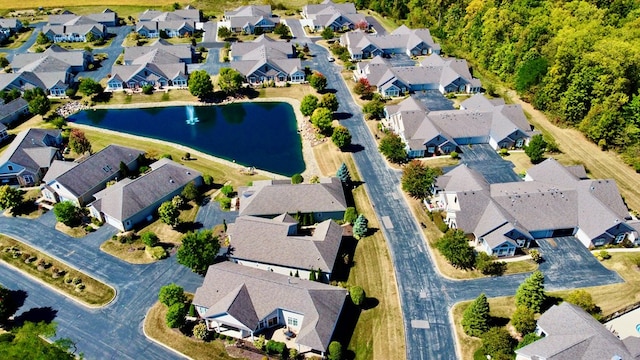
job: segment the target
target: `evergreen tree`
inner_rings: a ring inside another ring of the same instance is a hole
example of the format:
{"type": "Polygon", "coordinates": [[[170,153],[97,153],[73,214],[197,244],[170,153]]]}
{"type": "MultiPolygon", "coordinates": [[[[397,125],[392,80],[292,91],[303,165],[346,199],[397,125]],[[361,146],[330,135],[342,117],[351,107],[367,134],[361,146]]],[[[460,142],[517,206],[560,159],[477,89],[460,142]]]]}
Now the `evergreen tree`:
{"type": "Polygon", "coordinates": [[[368,230],[368,221],[364,215],[360,214],[356,219],[356,220],[353,226],[353,234],[356,239],[359,239],[366,235],[366,234],[368,230]]]}
{"type": "Polygon", "coordinates": [[[481,293],[474,301],[464,312],[461,323],[466,334],[472,336],[479,337],[484,333],[489,330],[490,310],[490,306],[484,293],[481,293]]]}
{"type": "Polygon", "coordinates": [[[294,277],[299,278],[300,276],[299,277],[299,272],[297,269],[294,275],[294,277]]]}
{"type": "Polygon", "coordinates": [[[317,279],[316,275],[316,271],[313,269],[311,269],[311,271],[309,275],[309,280],[312,281],[316,281],[317,279]]]}
{"type": "Polygon", "coordinates": [[[536,313],[541,312],[541,307],[546,298],[544,290],[544,277],[543,273],[539,271],[535,271],[520,285],[515,294],[515,301],[517,306],[523,306],[532,310],[536,313]]]}
{"type": "Polygon", "coordinates": [[[349,183],[351,180],[350,173],[345,163],[342,163],[336,174],[336,178],[337,177],[344,183],[349,183]]]}
{"type": "Polygon", "coordinates": [[[515,329],[522,334],[525,335],[534,331],[536,327],[536,323],[533,310],[523,306],[518,306],[512,316],[511,322],[515,329]]]}

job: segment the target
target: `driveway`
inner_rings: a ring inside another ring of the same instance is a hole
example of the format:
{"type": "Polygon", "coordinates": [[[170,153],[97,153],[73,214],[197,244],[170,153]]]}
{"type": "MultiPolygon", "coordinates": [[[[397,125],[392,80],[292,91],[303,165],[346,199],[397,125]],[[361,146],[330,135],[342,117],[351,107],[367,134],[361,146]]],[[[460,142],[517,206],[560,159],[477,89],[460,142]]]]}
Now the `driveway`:
{"type": "Polygon", "coordinates": [[[411,95],[421,101],[426,105],[428,109],[432,111],[452,110],[456,109],[453,106],[453,102],[445,97],[439,90],[426,90],[422,91],[418,91],[411,95]]]}
{"type": "Polygon", "coordinates": [[[461,163],[466,164],[468,167],[481,173],[490,184],[523,181],[513,170],[514,166],[511,162],[505,160],[488,144],[476,144],[471,147],[465,145],[461,145],[461,163]]]}
{"type": "Polygon", "coordinates": [[[31,24],[30,23],[30,27],[35,28],[28,40],[19,47],[14,49],[0,48],[0,52],[6,53],[6,56],[9,61],[12,61],[15,54],[19,54],[26,53],[29,48],[35,43],[38,35],[41,31],[42,27],[46,24],[42,22],[31,24]]]}
{"type": "Polygon", "coordinates": [[[218,202],[212,200],[208,200],[205,204],[201,205],[201,206],[196,217],[196,222],[202,224],[204,228],[212,228],[215,226],[223,223],[223,219],[228,224],[233,223],[238,216],[238,211],[225,211],[221,210],[218,202]]]}
{"type": "Polygon", "coordinates": [[[199,44],[207,48],[219,46],[217,40],[217,21],[207,21],[203,26],[203,30],[204,32],[202,42],[199,44]]]}
{"type": "Polygon", "coordinates": [[[365,17],[366,20],[371,26],[375,31],[377,35],[386,35],[387,33],[386,29],[384,28],[376,18],[371,16],[369,16],[365,17]]]}
{"type": "Polygon", "coordinates": [[[220,61],[220,48],[214,47],[209,47],[206,60],[204,63],[188,64],[187,67],[189,73],[196,70],[205,70],[212,75],[219,74],[221,68],[229,65],[228,64],[220,61]]]}
{"type": "Polygon", "coordinates": [[[289,18],[283,20],[290,29],[292,34],[293,40],[294,43],[298,43],[303,44],[313,42],[306,34],[301,24],[299,19],[293,19],[289,18]]]}
{"type": "Polygon", "coordinates": [[[108,47],[93,50],[93,54],[102,53],[107,53],[107,58],[99,65],[101,66],[92,71],[87,71],[81,72],[76,75],[76,82],[81,77],[88,77],[98,81],[106,77],[111,72],[113,64],[114,65],[117,58],[123,51],[123,42],[126,37],[131,31],[132,27],[130,26],[121,26],[119,27],[112,27],[107,29],[110,34],[115,34],[116,36],[108,47]]]}
{"type": "Polygon", "coordinates": [[[401,53],[397,53],[399,54],[394,54],[389,56],[386,60],[394,67],[411,67],[416,66],[416,61],[411,59],[407,54],[401,53]]]}

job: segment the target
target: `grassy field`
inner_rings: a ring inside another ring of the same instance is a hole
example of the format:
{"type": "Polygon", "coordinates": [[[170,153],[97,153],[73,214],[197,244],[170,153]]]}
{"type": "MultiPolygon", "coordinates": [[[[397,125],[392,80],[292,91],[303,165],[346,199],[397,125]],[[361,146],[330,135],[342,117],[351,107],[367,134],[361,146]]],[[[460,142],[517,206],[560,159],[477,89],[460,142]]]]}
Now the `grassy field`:
{"type": "Polygon", "coordinates": [[[18,33],[18,38],[11,41],[11,43],[10,43],[5,46],[0,47],[0,51],[3,49],[14,49],[18,48],[24,44],[29,38],[33,32],[33,28],[23,32],[18,33]]]}
{"type": "Polygon", "coordinates": [[[7,236],[0,235],[0,259],[19,270],[39,279],[49,285],[70,297],[75,299],[90,306],[103,306],[110,302],[115,296],[115,290],[111,287],[39,251],[27,245],[7,236]],[[65,277],[73,279],[77,278],[81,279],[85,287],[82,291],[77,291],[74,284],[66,284],[65,277]],[[16,258],[10,253],[5,250],[9,247],[14,247],[19,248],[22,254],[16,258]],[[64,271],[64,275],[57,278],[53,278],[53,269],[64,271]],[[42,260],[48,264],[41,272],[37,268],[37,264],[42,260]],[[26,263],[24,257],[37,257],[37,259],[28,264],[26,263]]]}

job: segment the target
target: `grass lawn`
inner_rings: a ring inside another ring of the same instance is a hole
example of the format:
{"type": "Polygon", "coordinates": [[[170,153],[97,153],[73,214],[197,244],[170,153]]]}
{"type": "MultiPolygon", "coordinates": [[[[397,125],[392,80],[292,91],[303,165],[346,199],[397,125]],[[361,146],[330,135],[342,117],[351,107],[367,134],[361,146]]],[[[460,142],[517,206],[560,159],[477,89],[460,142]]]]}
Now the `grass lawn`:
{"type": "MultiPolygon", "coordinates": [[[[379,230],[380,226],[371,206],[367,195],[363,186],[359,186],[353,193],[355,203],[358,211],[367,217],[372,234],[358,242],[353,259],[356,265],[351,268],[348,283],[352,285],[360,285],[365,289],[367,297],[376,299],[379,303],[371,309],[362,311],[349,344],[348,349],[355,353],[355,359],[404,359],[406,352],[404,332],[395,275],[384,237],[379,230]]],[[[353,180],[360,180],[354,163],[350,153],[340,152],[332,143],[328,142],[312,148],[320,170],[324,176],[333,176],[343,162],[347,164],[353,180]]]]}
{"type": "Polygon", "coordinates": [[[259,97],[262,98],[283,97],[295,99],[302,101],[305,95],[311,94],[317,96],[319,99],[321,96],[310,85],[306,84],[293,84],[289,87],[270,87],[258,89],[259,97]]]}
{"type": "Polygon", "coordinates": [[[110,302],[115,296],[115,290],[111,287],[59,261],[16,240],[0,234],[0,259],[14,267],[42,281],[67,295],[80,301],[90,306],[103,306],[110,302]],[[80,278],[85,287],[83,291],[77,291],[74,284],[66,284],[65,277],[73,279],[74,278],[80,278]],[[15,259],[11,253],[5,250],[9,247],[14,247],[19,248],[22,254],[15,259]],[[44,260],[48,265],[41,272],[36,268],[40,260],[44,260]],[[64,271],[64,275],[57,278],[53,278],[53,268],[64,271]],[[25,263],[26,254],[38,258],[29,264],[25,263]]]}
{"type": "Polygon", "coordinates": [[[55,229],[72,237],[76,238],[80,238],[86,235],[87,235],[87,231],[85,229],[82,225],[74,227],[70,227],[60,222],[56,222],[55,229]]]}
{"type": "Polygon", "coordinates": [[[31,189],[23,193],[22,198],[22,203],[16,207],[11,210],[12,216],[18,216],[31,219],[37,218],[45,212],[46,212],[46,209],[41,209],[35,204],[35,200],[41,195],[40,189],[36,188],[35,189],[31,189]]]}
{"type": "Polygon", "coordinates": [[[113,92],[108,102],[104,103],[96,103],[100,105],[129,104],[142,103],[159,103],[171,101],[179,101],[198,102],[198,98],[194,96],[186,89],[171,89],[167,92],[161,91],[157,91],[149,95],[138,93],[132,95],[128,95],[124,92],[113,92]]]}
{"type": "Polygon", "coordinates": [[[29,28],[29,30],[22,32],[18,33],[18,38],[14,40],[10,43],[5,46],[0,47],[0,51],[2,49],[14,49],[18,48],[24,44],[29,38],[33,32],[33,28],[29,28]]]}
{"type": "Polygon", "coordinates": [[[188,337],[182,334],[179,330],[168,328],[165,322],[167,307],[159,302],[156,302],[149,310],[145,318],[144,325],[144,330],[147,336],[195,360],[207,360],[216,359],[214,360],[237,359],[227,354],[223,341],[219,340],[205,342],[188,337]]]}
{"type": "Polygon", "coordinates": [[[100,249],[105,252],[129,263],[136,264],[146,264],[155,262],[156,260],[147,255],[145,251],[145,246],[139,238],[132,243],[126,243],[122,244],[116,240],[110,239],[101,244],[100,249]]]}

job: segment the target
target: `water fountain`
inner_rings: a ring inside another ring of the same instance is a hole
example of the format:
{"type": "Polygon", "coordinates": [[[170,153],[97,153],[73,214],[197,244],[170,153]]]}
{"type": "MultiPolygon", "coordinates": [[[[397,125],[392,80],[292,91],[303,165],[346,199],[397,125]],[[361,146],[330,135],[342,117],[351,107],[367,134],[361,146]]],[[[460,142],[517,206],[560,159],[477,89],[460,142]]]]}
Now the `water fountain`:
{"type": "Polygon", "coordinates": [[[194,125],[195,123],[199,122],[199,120],[196,116],[195,118],[195,111],[194,106],[186,106],[186,112],[187,116],[186,123],[190,125],[194,125]]]}

